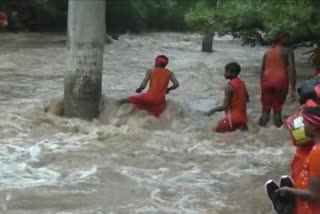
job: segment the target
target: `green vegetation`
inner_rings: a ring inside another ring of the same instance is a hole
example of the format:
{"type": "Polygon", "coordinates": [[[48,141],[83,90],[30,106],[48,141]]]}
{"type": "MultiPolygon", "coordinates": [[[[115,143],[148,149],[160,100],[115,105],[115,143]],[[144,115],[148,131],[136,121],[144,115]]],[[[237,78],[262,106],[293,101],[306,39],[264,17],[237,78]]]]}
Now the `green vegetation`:
{"type": "MultiPolygon", "coordinates": [[[[183,31],[190,30],[184,19],[185,14],[195,5],[194,0],[111,0],[107,0],[107,14],[106,18],[107,28],[109,32],[123,33],[130,32],[155,31],[183,31]]],[[[19,15],[19,30],[44,31],[65,31],[67,22],[68,0],[0,0],[0,11],[5,11],[9,13],[11,11],[18,11],[19,15]]]]}
{"type": "Polygon", "coordinates": [[[111,0],[107,2],[107,28],[111,31],[121,32],[130,31],[136,32],[149,30],[166,31],[184,31],[188,29],[188,27],[184,20],[184,16],[187,11],[194,5],[193,0],[184,0],[180,1],[170,0],[147,0],[111,0]]]}
{"type": "Polygon", "coordinates": [[[317,39],[320,35],[320,15],[318,11],[319,8],[317,0],[284,0],[280,1],[272,0],[220,0],[216,9],[209,10],[206,6],[206,2],[203,0],[198,2],[195,8],[188,12],[185,16],[186,22],[195,30],[199,32],[204,32],[209,28],[214,29],[215,32],[221,35],[230,34],[238,38],[242,38],[245,44],[250,44],[254,45],[257,42],[263,43],[268,43],[275,33],[282,31],[290,32],[293,42],[295,43],[317,39]]]}
{"type": "MultiPolygon", "coordinates": [[[[313,40],[320,38],[320,0],[200,0],[107,0],[107,15],[106,22],[108,31],[118,33],[152,31],[193,31],[206,34],[209,32],[221,35],[232,35],[243,40],[245,44],[253,44],[257,43],[267,44],[275,33],[281,31],[286,31],[290,33],[294,42],[297,43],[313,40]],[[211,2],[216,6],[210,7],[211,2]]],[[[18,18],[13,26],[18,30],[41,31],[66,31],[67,15],[68,0],[1,0],[0,5],[0,10],[7,11],[18,11],[18,18]]]]}

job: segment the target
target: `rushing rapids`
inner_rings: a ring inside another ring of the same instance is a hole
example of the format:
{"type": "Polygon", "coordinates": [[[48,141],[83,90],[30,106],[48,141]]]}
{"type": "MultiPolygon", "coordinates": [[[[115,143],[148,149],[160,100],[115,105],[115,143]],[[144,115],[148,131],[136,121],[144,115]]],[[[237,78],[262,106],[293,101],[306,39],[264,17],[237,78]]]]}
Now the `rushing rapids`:
{"type": "MultiPolygon", "coordinates": [[[[105,47],[103,82],[103,90],[104,98],[100,116],[97,120],[90,122],[60,117],[66,52],[63,35],[19,34],[0,34],[2,44],[0,48],[0,117],[1,121],[0,166],[0,213],[23,214],[57,213],[61,214],[90,213],[164,213],[168,214],[241,213],[246,214],[271,213],[270,206],[265,194],[263,184],[269,178],[277,179],[281,174],[289,174],[289,162],[292,157],[294,149],[291,145],[287,129],[271,127],[262,130],[256,126],[260,111],[259,73],[261,61],[265,47],[241,47],[239,41],[224,37],[214,41],[215,53],[207,54],[199,52],[201,40],[198,35],[190,34],[162,33],[160,34],[126,35],[105,47]],[[168,68],[174,72],[181,84],[180,88],[168,96],[168,107],[160,119],[155,119],[144,112],[130,113],[131,105],[125,105],[120,108],[115,106],[114,101],[132,94],[139,85],[146,69],[153,65],[153,57],[159,54],[165,54],[171,59],[168,68]],[[217,134],[210,131],[212,125],[222,118],[224,114],[215,114],[212,118],[204,117],[202,113],[222,101],[225,81],[223,75],[224,65],[231,61],[238,61],[242,67],[241,77],[246,81],[251,98],[248,109],[250,131],[246,133],[217,134]]],[[[297,53],[298,69],[312,73],[302,66],[305,57],[297,53]]],[[[291,114],[298,108],[297,104],[286,106],[285,115],[291,114]]]]}

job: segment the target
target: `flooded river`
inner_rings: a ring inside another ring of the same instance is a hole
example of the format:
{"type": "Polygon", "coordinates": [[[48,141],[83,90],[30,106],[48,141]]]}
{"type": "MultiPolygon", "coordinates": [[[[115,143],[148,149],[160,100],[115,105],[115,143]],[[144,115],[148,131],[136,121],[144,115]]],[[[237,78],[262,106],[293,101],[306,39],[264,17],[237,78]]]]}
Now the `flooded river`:
{"type": "MultiPolygon", "coordinates": [[[[266,47],[242,47],[239,41],[223,38],[213,41],[216,52],[209,54],[199,52],[201,41],[200,35],[190,34],[162,33],[160,34],[125,35],[105,47],[103,81],[104,106],[100,118],[92,122],[57,117],[54,113],[59,110],[59,101],[63,95],[63,82],[66,52],[63,35],[37,34],[0,34],[0,120],[0,213],[19,214],[195,214],[271,214],[271,210],[264,191],[264,182],[270,178],[277,179],[283,174],[289,174],[289,162],[294,152],[285,128],[277,129],[271,126],[265,129],[258,128],[256,124],[260,113],[259,74],[261,60],[266,47]],[[168,96],[168,108],[158,121],[144,112],[130,113],[131,106],[126,105],[119,108],[114,105],[114,100],[132,94],[140,84],[146,69],[153,65],[154,56],[165,53],[170,59],[168,67],[176,74],[181,86],[168,96]],[[231,61],[238,61],[242,67],[241,77],[246,81],[251,98],[248,111],[250,121],[248,133],[215,134],[209,130],[224,114],[219,112],[211,118],[203,116],[203,112],[222,102],[225,82],[223,75],[224,65],[231,61]],[[44,109],[49,109],[49,113],[45,113],[44,109]]],[[[313,71],[302,66],[307,57],[298,52],[296,56],[302,74],[313,71]]],[[[284,114],[288,115],[298,108],[297,103],[286,107],[284,114]]]]}

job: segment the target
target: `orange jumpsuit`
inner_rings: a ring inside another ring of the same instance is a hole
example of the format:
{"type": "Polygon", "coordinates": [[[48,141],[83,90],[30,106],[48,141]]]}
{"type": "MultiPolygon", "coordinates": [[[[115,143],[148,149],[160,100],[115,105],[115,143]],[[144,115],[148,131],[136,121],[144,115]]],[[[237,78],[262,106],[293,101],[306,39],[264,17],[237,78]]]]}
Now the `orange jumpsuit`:
{"type": "Polygon", "coordinates": [[[129,97],[129,101],[133,104],[139,109],[142,109],[147,111],[154,115],[155,117],[159,117],[161,113],[165,110],[165,98],[170,79],[171,71],[167,69],[159,68],[154,68],[151,74],[150,81],[150,86],[149,90],[145,93],[140,94],[129,97]]]}
{"type": "Polygon", "coordinates": [[[216,132],[220,132],[221,133],[234,131],[238,129],[246,130],[247,128],[247,99],[248,95],[245,83],[240,79],[238,78],[234,78],[228,82],[233,88],[234,89],[234,93],[232,97],[231,102],[226,111],[225,110],[226,116],[226,118],[220,121],[215,129],[216,132]]]}
{"type": "MultiPolygon", "coordinates": [[[[312,149],[310,153],[306,159],[304,163],[303,168],[298,177],[295,184],[295,188],[300,189],[309,189],[309,176],[315,176],[319,177],[320,175],[320,146],[319,144],[315,144],[312,149]]],[[[311,201],[307,201],[300,199],[298,199],[296,203],[296,213],[294,214],[315,214],[320,213],[320,207],[318,203],[311,201]]]]}
{"type": "Polygon", "coordinates": [[[289,84],[289,80],[287,67],[279,55],[281,46],[275,46],[270,49],[265,60],[265,68],[263,76],[261,82],[261,99],[263,111],[268,111],[272,109],[275,112],[281,112],[288,92],[289,84]]]}

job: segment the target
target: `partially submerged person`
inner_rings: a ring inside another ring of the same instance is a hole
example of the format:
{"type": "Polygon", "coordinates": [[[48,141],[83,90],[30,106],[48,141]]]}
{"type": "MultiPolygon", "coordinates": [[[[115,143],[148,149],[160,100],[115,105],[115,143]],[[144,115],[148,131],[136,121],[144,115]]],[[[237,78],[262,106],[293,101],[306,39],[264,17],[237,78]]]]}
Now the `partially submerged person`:
{"type": "Polygon", "coordinates": [[[241,71],[241,66],[237,63],[233,62],[226,65],[224,74],[225,78],[229,80],[224,90],[225,94],[223,105],[215,108],[209,111],[206,115],[210,116],[217,112],[225,111],[226,116],[225,119],[221,120],[218,124],[214,131],[221,133],[234,131],[239,130],[245,131],[248,130],[247,123],[247,102],[249,98],[245,83],[238,76],[241,71]]]}
{"type": "Polygon", "coordinates": [[[294,197],[297,199],[295,207],[295,214],[313,214],[320,213],[320,107],[310,107],[305,109],[302,113],[304,124],[305,134],[315,143],[310,153],[305,160],[303,168],[295,182],[294,188],[290,187],[282,187],[276,191],[283,197],[294,197]]]}
{"type": "Polygon", "coordinates": [[[280,127],[283,125],[281,113],[288,93],[290,97],[290,101],[294,101],[296,98],[296,74],[293,50],[288,46],[289,38],[289,33],[279,33],[274,38],[272,47],[264,54],[262,65],[261,74],[261,94],[262,110],[262,114],[259,121],[259,125],[262,127],[265,127],[269,121],[270,115],[271,110],[273,110],[274,118],[274,124],[276,127],[280,127]]]}
{"type": "Polygon", "coordinates": [[[136,108],[145,110],[152,114],[158,118],[165,109],[165,100],[166,96],[170,91],[174,90],[179,87],[179,83],[176,78],[173,72],[166,68],[167,64],[168,64],[169,60],[166,56],[162,55],[155,58],[155,65],[153,69],[147,70],[145,77],[140,86],[136,91],[136,93],[141,93],[146,87],[150,80],[150,86],[147,92],[129,97],[125,99],[119,101],[120,104],[129,103],[133,104],[136,108]],[[168,87],[171,80],[173,84],[171,87],[168,87]]]}

